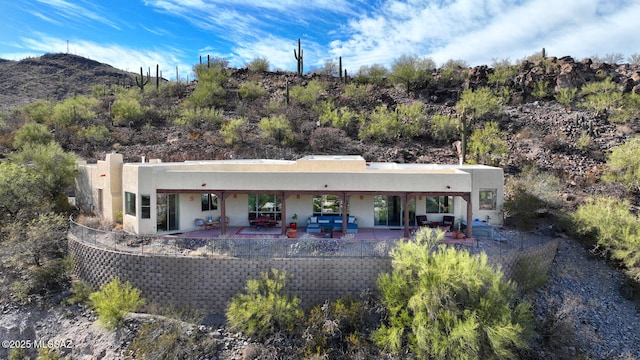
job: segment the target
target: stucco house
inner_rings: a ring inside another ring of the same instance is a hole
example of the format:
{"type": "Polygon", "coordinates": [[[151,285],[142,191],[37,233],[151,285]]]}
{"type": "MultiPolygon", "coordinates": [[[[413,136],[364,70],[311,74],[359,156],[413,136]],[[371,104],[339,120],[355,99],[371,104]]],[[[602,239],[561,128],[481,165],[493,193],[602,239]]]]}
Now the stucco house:
{"type": "MultiPolygon", "coordinates": [[[[81,209],[98,214],[107,221],[114,221],[121,216],[124,230],[138,234],[164,234],[194,230],[197,226],[196,219],[227,219],[219,223],[223,235],[229,226],[250,226],[257,219],[273,219],[272,224],[285,230],[297,214],[297,224],[303,230],[309,220],[329,216],[343,219],[338,222],[345,233],[368,227],[404,228],[405,237],[416,224],[416,218],[425,215],[429,221],[440,222],[444,216],[471,224],[468,220],[480,219],[496,225],[502,222],[501,210],[504,197],[504,174],[501,168],[479,165],[449,165],[366,162],[361,156],[353,155],[334,156],[320,155],[307,156],[294,161],[276,160],[219,160],[164,163],[157,159],[125,164],[121,154],[111,153],[95,164],[79,163],[79,176],[77,181],[76,202],[81,209]]],[[[467,226],[467,234],[471,235],[471,226],[467,226]]]]}

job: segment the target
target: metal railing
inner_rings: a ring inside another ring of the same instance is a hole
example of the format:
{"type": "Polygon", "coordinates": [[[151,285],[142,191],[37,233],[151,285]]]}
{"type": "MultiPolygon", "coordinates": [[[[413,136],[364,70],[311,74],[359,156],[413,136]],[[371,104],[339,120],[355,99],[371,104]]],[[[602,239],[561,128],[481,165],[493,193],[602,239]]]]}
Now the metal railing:
{"type": "Polygon", "coordinates": [[[144,255],[202,257],[283,258],[306,257],[373,257],[384,258],[389,257],[390,251],[398,240],[357,240],[351,236],[340,238],[318,238],[307,235],[297,239],[291,239],[281,236],[264,235],[264,237],[220,236],[214,238],[184,237],[177,235],[160,236],[138,235],[120,231],[108,231],[91,228],[70,220],[70,232],[75,238],[92,246],[109,250],[144,255]]]}

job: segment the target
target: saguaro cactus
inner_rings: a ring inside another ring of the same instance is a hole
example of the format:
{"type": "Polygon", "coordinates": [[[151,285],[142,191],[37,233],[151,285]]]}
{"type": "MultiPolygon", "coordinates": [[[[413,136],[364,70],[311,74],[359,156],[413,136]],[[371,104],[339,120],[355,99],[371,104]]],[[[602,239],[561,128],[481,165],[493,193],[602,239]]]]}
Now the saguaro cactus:
{"type": "Polygon", "coordinates": [[[299,76],[301,76],[303,72],[303,50],[301,49],[301,45],[300,38],[298,38],[298,49],[297,54],[295,48],[294,51],[294,57],[297,61],[297,72],[299,76]]]}
{"type": "Polygon", "coordinates": [[[138,77],[135,78],[137,86],[139,87],[141,91],[144,91],[144,86],[149,82],[149,78],[148,76],[146,80],[144,80],[143,69],[144,68],[140,67],[140,80],[138,80],[138,77]]]}

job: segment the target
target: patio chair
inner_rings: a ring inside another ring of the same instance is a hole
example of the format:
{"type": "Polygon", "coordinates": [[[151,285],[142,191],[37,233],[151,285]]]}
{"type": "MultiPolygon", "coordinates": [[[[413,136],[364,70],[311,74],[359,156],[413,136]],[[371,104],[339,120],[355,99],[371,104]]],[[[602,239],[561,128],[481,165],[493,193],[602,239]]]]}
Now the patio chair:
{"type": "Polygon", "coordinates": [[[201,229],[205,228],[205,220],[200,218],[196,218],[194,222],[197,229],[201,229]]]}
{"type": "Polygon", "coordinates": [[[416,218],[416,225],[421,227],[422,226],[430,226],[430,221],[428,221],[427,215],[417,215],[416,218]]]}
{"type": "Polygon", "coordinates": [[[455,217],[451,215],[444,215],[441,224],[444,227],[448,226],[452,228],[453,228],[455,221],[455,217]]]}

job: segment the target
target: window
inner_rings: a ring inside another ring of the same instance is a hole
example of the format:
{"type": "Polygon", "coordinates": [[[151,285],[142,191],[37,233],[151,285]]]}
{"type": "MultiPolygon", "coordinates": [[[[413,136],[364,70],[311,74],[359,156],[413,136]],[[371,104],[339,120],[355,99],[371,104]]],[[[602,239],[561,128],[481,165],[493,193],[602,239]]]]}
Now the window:
{"type": "Polygon", "coordinates": [[[497,189],[479,189],[479,210],[496,210],[497,204],[496,206],[497,196],[497,189]]]}
{"type": "Polygon", "coordinates": [[[151,211],[151,199],[150,195],[141,195],[141,218],[146,219],[150,219],[151,211]]]}
{"type": "Polygon", "coordinates": [[[313,215],[319,215],[342,214],[342,202],[340,198],[336,195],[314,195],[313,200],[313,215]]]}
{"type": "Polygon", "coordinates": [[[128,215],[136,216],[136,195],[135,193],[125,192],[125,213],[128,215]]]}
{"type": "Polygon", "coordinates": [[[434,197],[428,196],[426,198],[426,213],[453,213],[453,196],[438,196],[434,197]]]}
{"type": "Polygon", "coordinates": [[[281,220],[281,198],[274,194],[249,194],[248,199],[248,205],[249,219],[254,219],[260,217],[268,217],[274,220],[281,220]]]}
{"type": "Polygon", "coordinates": [[[218,202],[217,197],[215,194],[202,194],[201,196],[202,208],[201,206],[202,211],[204,211],[217,210],[218,206],[218,202]]]}

